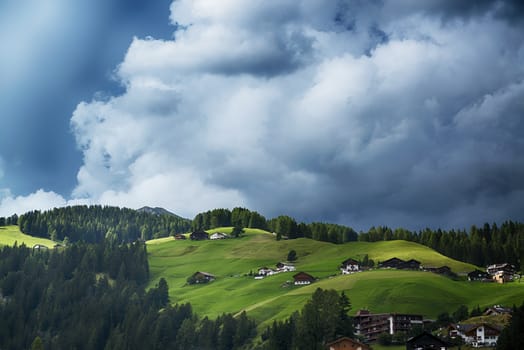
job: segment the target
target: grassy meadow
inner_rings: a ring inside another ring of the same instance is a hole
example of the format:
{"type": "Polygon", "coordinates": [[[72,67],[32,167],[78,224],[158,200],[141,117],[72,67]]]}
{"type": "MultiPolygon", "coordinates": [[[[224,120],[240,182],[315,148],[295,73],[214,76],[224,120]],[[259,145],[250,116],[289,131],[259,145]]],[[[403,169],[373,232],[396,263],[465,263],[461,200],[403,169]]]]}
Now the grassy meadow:
{"type": "MultiPolygon", "coordinates": [[[[198,314],[214,317],[225,312],[237,313],[246,310],[249,316],[264,324],[274,319],[283,319],[302,307],[316,288],[333,289],[346,292],[352,304],[352,314],[361,308],[367,308],[374,312],[399,312],[420,313],[429,318],[434,318],[443,311],[452,312],[462,304],[467,305],[470,309],[478,305],[482,307],[498,304],[508,305],[521,304],[524,299],[524,283],[514,283],[503,285],[456,281],[432,273],[415,271],[373,270],[350,275],[339,275],[338,265],[348,257],[360,259],[366,254],[377,263],[395,256],[404,259],[417,259],[427,266],[448,266],[455,272],[462,275],[476,267],[448,258],[424,246],[407,241],[365,242],[353,242],[340,245],[304,239],[276,241],[272,234],[259,230],[246,230],[245,236],[238,239],[211,241],[177,241],[172,238],[147,241],[151,275],[151,286],[162,276],[168,281],[171,301],[175,303],[190,302],[198,314]],[[264,266],[274,267],[277,262],[284,261],[292,248],[297,252],[298,259],[295,263],[298,271],[304,271],[318,278],[317,282],[309,286],[296,287],[287,283],[292,281],[293,272],[283,273],[260,280],[255,280],[249,274],[264,266]],[[217,276],[217,280],[207,285],[186,285],[186,279],[196,271],[208,272],[217,276]]],[[[226,233],[231,229],[223,228],[218,230],[226,233]]]]}
{"type": "Polygon", "coordinates": [[[16,241],[18,245],[24,244],[29,247],[31,247],[37,244],[43,245],[49,247],[47,248],[52,248],[56,243],[51,240],[42,238],[35,237],[28,235],[24,234],[20,231],[18,226],[10,226],[0,227],[0,246],[5,245],[13,246],[16,241]]]}

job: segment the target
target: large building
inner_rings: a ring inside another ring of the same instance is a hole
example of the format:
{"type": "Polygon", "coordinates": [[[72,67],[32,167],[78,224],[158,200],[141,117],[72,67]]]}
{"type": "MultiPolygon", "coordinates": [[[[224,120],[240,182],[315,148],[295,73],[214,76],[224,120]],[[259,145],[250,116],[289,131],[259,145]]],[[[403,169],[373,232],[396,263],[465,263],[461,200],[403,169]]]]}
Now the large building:
{"type": "Polygon", "coordinates": [[[355,333],[364,337],[367,342],[371,342],[376,341],[379,335],[383,333],[391,334],[392,335],[398,332],[409,332],[414,326],[423,326],[423,315],[389,313],[373,314],[366,310],[359,310],[354,318],[355,333]]]}

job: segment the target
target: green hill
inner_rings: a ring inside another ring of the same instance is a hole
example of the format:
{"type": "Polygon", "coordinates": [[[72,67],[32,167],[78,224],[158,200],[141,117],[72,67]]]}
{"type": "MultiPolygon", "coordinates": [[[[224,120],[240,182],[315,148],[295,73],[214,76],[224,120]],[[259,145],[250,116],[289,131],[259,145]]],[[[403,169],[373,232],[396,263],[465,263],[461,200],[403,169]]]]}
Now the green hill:
{"type": "Polygon", "coordinates": [[[48,248],[52,248],[57,242],[47,239],[30,236],[25,234],[20,231],[18,226],[6,226],[4,227],[0,227],[0,245],[7,245],[12,246],[16,241],[18,245],[23,243],[30,248],[36,244],[47,246],[48,248]]]}
{"type": "MultiPolygon", "coordinates": [[[[171,300],[175,303],[190,302],[199,314],[214,317],[225,312],[239,312],[246,309],[248,314],[263,323],[288,316],[294,311],[300,309],[316,288],[331,288],[346,292],[352,303],[352,313],[363,307],[375,312],[402,312],[421,313],[427,317],[435,317],[443,311],[453,312],[461,303],[467,305],[470,309],[478,305],[482,307],[497,304],[511,305],[521,303],[524,298],[524,284],[515,283],[504,285],[473,283],[454,280],[427,272],[386,270],[375,270],[349,275],[339,275],[338,265],[348,257],[359,259],[366,254],[376,262],[394,257],[420,260],[423,265],[434,266],[448,265],[454,272],[462,275],[476,267],[446,257],[424,246],[407,241],[355,242],[338,245],[306,239],[276,241],[273,235],[264,231],[247,229],[244,238],[214,241],[176,241],[171,238],[149,241],[148,247],[152,286],[163,276],[168,281],[171,300]],[[248,274],[264,266],[273,267],[277,262],[285,260],[290,249],[297,251],[298,259],[296,263],[297,271],[305,271],[320,279],[315,284],[303,287],[288,286],[285,281],[291,281],[294,273],[283,273],[260,280],[256,280],[248,274]],[[185,280],[196,271],[205,271],[217,276],[217,280],[205,285],[189,286],[185,280]]],[[[217,230],[226,232],[231,229],[222,228],[217,230]]]]}

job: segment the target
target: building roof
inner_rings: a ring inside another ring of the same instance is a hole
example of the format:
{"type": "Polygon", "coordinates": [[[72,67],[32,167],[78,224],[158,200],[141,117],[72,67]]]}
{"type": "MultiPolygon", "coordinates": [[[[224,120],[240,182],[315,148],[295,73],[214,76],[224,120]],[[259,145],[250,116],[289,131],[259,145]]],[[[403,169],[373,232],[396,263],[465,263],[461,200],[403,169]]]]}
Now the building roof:
{"type": "Polygon", "coordinates": [[[199,231],[195,231],[190,234],[190,238],[193,239],[202,237],[203,238],[207,239],[209,238],[209,234],[206,232],[201,230],[199,231]]]}
{"type": "Polygon", "coordinates": [[[423,333],[408,339],[405,345],[410,344],[415,344],[419,342],[424,342],[426,345],[428,340],[439,345],[440,346],[448,347],[450,344],[428,332],[423,332],[423,333]]]}
{"type": "Polygon", "coordinates": [[[296,280],[307,280],[312,281],[316,279],[311,275],[307,273],[303,272],[298,272],[297,274],[293,275],[293,278],[296,280]]]}
{"type": "Polygon", "coordinates": [[[346,342],[351,342],[354,346],[355,347],[359,346],[363,349],[370,349],[369,345],[364,344],[359,342],[359,341],[353,339],[346,336],[342,336],[344,337],[337,338],[337,339],[326,344],[327,349],[328,348],[334,345],[341,344],[339,343],[346,342]]]}
{"type": "Polygon", "coordinates": [[[204,277],[216,278],[216,276],[210,273],[205,272],[201,271],[198,271],[193,274],[194,275],[200,274],[206,276],[204,277]]]}
{"type": "Polygon", "coordinates": [[[350,258],[347,259],[342,262],[342,265],[350,265],[348,264],[355,265],[360,265],[360,264],[357,260],[350,258]]]}
{"type": "Polygon", "coordinates": [[[503,307],[499,305],[495,305],[492,307],[490,307],[485,310],[483,314],[485,315],[510,314],[511,314],[513,310],[510,308],[503,307]]]}

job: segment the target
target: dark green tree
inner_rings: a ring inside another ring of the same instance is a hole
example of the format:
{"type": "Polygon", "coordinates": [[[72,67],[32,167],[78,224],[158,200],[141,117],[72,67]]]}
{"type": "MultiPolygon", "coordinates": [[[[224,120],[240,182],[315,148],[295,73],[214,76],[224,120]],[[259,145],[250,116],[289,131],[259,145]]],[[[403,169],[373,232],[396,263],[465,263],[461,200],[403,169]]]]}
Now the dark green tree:
{"type": "Polygon", "coordinates": [[[287,261],[292,262],[297,260],[297,254],[295,250],[290,250],[288,253],[287,257],[287,261]]]}
{"type": "Polygon", "coordinates": [[[231,235],[236,238],[240,237],[244,232],[244,231],[243,227],[238,224],[234,226],[232,230],[231,235]]]}
{"type": "Polygon", "coordinates": [[[497,342],[497,350],[503,350],[524,349],[524,303],[519,307],[514,307],[511,320],[509,325],[503,330],[497,342]]]}
{"type": "Polygon", "coordinates": [[[468,318],[469,314],[467,306],[463,305],[460,305],[452,314],[452,315],[454,322],[458,322],[457,323],[464,320],[468,318]]]}

